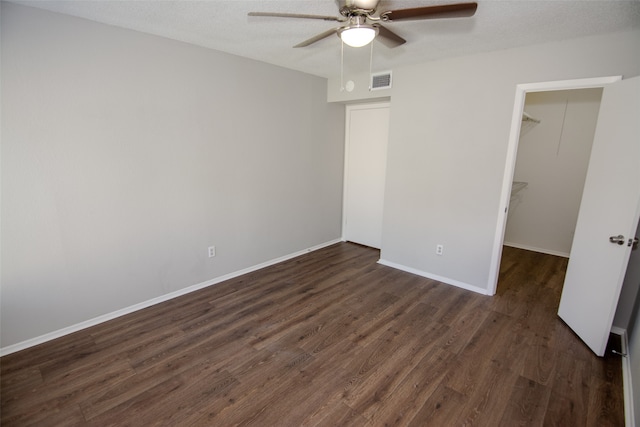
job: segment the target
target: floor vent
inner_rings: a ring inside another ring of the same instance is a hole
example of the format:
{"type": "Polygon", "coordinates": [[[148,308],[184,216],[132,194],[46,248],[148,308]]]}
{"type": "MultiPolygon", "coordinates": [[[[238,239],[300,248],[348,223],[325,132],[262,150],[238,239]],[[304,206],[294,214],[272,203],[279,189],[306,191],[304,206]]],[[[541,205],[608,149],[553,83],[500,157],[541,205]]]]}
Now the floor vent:
{"type": "Polygon", "coordinates": [[[387,71],[385,72],[377,73],[371,75],[371,79],[370,90],[374,90],[387,89],[391,88],[392,84],[392,71],[387,71]]]}

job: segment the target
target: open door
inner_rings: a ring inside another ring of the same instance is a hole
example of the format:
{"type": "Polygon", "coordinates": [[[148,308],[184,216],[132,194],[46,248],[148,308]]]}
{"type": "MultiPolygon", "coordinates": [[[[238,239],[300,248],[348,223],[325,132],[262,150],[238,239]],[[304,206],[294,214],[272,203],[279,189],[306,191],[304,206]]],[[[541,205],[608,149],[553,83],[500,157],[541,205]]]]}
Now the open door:
{"type": "Polygon", "coordinates": [[[603,356],[606,347],[627,265],[633,245],[640,214],[640,76],[608,85],[604,89],[588,170],[558,314],[598,356],[603,356]]]}

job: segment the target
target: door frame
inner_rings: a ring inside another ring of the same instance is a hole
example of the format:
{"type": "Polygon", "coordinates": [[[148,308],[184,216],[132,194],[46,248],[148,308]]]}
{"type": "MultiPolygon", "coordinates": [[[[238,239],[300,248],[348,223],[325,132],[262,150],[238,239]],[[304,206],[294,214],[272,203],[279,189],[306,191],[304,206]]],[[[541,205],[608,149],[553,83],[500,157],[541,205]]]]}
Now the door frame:
{"type": "Polygon", "coordinates": [[[391,104],[389,101],[383,101],[379,102],[373,102],[350,104],[345,105],[345,116],[344,159],[343,182],[343,199],[341,241],[347,241],[345,233],[346,229],[347,215],[347,201],[349,185],[348,181],[349,171],[350,125],[351,127],[350,112],[353,110],[362,110],[386,108],[390,110],[391,104]]]}
{"type": "Polygon", "coordinates": [[[522,116],[527,93],[594,88],[602,88],[612,83],[622,80],[622,76],[608,76],[592,78],[517,84],[516,91],[504,172],[493,248],[487,290],[488,295],[496,295],[500,266],[508,213],[510,196],[516,161],[519,141],[522,116]]]}

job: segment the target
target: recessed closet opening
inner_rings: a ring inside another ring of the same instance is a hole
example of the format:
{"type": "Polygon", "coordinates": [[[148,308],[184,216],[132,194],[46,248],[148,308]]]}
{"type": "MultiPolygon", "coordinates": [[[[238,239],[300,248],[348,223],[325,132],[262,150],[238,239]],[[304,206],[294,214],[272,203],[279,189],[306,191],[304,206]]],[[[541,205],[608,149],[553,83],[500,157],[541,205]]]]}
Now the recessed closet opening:
{"type": "MultiPolygon", "coordinates": [[[[531,287],[547,286],[551,282],[560,283],[552,289],[561,293],[549,297],[548,314],[553,313],[557,305],[557,314],[597,356],[603,356],[612,325],[620,304],[629,304],[619,298],[626,277],[640,214],[640,192],[637,160],[639,156],[637,141],[640,85],[640,78],[623,79],[619,76],[517,85],[501,198],[501,205],[494,249],[494,268],[491,272],[489,293],[504,292],[526,292],[531,287]],[[510,289],[498,283],[499,275],[509,274],[511,267],[522,268],[524,263],[530,273],[522,284],[510,289]],[[545,138],[535,138],[547,120],[559,122],[560,133],[551,133],[552,144],[545,138]],[[559,111],[561,119],[544,116],[546,109],[537,109],[543,105],[559,111]],[[546,144],[546,150],[526,156],[527,151],[534,151],[530,143],[546,144]],[[576,127],[571,126],[576,112],[588,112],[595,117],[592,121],[587,115],[575,121],[576,127]],[[568,266],[548,269],[548,265],[569,258],[568,266]],[[573,145],[570,136],[587,145],[573,145]],[[538,186],[547,188],[547,192],[536,192],[538,186]],[[571,209],[564,211],[557,210],[560,204],[571,209]],[[572,153],[571,157],[563,158],[565,152],[572,153]],[[526,208],[534,209],[534,215],[527,212],[526,208]],[[575,192],[566,192],[566,188],[573,188],[575,192]],[[584,91],[594,87],[597,92],[584,91]],[[506,257],[511,261],[501,263],[506,257]]],[[[635,292],[637,282],[630,279],[635,292]]]]}
{"type": "Polygon", "coordinates": [[[595,137],[595,129],[602,113],[602,98],[608,89],[622,80],[621,75],[592,78],[517,84],[503,179],[495,238],[489,276],[488,295],[497,293],[503,250],[511,246],[523,249],[566,257],[570,253],[576,222],[576,212],[565,207],[561,216],[546,213],[555,209],[550,206],[562,198],[562,205],[578,206],[582,197],[582,190],[585,186],[584,165],[578,166],[582,158],[592,161],[590,156],[595,137]],[[567,190],[566,185],[574,189],[571,196],[562,197],[559,189],[567,190]],[[575,143],[576,138],[585,141],[580,146],[575,143]],[[596,112],[594,119],[586,119],[596,112]],[[541,146],[531,146],[537,143],[541,146]]]}
{"type": "Polygon", "coordinates": [[[504,237],[504,245],[521,249],[569,258],[596,127],[602,94],[602,88],[582,89],[526,93],[507,219],[504,237]]]}

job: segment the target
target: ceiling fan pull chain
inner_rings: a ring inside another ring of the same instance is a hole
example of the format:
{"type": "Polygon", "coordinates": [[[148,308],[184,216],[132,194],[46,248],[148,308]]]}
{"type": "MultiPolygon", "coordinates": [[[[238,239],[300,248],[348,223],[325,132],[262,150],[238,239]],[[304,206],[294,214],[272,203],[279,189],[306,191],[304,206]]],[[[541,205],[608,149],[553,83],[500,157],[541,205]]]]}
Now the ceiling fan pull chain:
{"type": "Polygon", "coordinates": [[[340,90],[342,93],[345,89],[344,84],[343,72],[344,74],[344,43],[345,42],[341,41],[341,85],[340,90]]]}
{"type": "Polygon", "coordinates": [[[373,42],[373,41],[369,44],[371,45],[370,52],[369,72],[369,91],[373,90],[372,89],[371,83],[372,69],[373,48],[374,43],[373,42]]]}

